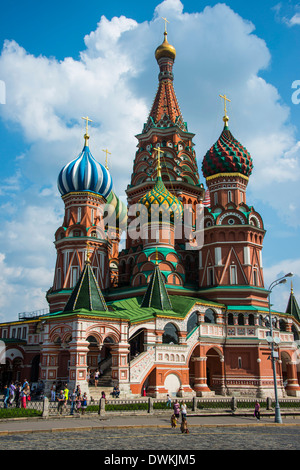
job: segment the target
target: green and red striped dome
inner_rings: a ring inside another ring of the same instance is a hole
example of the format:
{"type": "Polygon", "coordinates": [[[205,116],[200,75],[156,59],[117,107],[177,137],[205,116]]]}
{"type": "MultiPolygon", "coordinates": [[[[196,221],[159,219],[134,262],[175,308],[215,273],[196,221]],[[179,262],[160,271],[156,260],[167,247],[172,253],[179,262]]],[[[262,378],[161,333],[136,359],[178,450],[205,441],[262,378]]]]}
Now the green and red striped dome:
{"type": "Polygon", "coordinates": [[[205,178],[221,173],[239,173],[248,177],[252,174],[253,164],[252,159],[249,153],[233,136],[227,126],[225,126],[217,142],[209,149],[204,158],[202,164],[202,171],[205,178]]]}

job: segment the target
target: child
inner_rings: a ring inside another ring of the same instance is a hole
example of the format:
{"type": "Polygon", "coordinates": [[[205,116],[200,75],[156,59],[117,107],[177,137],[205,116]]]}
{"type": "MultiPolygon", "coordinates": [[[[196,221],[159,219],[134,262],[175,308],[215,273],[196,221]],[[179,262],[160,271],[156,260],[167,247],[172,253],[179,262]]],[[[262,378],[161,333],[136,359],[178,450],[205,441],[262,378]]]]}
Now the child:
{"type": "Polygon", "coordinates": [[[84,393],[82,399],[81,403],[82,415],[85,414],[85,411],[87,407],[87,397],[86,393],[84,393]]]}
{"type": "Polygon", "coordinates": [[[176,428],[177,426],[177,420],[175,416],[175,415],[174,413],[171,417],[171,426],[172,428],[176,428]]]}
{"type": "Polygon", "coordinates": [[[189,431],[187,427],[187,422],[186,418],[183,418],[182,420],[181,427],[181,432],[183,433],[187,433],[188,435],[189,431]]]}

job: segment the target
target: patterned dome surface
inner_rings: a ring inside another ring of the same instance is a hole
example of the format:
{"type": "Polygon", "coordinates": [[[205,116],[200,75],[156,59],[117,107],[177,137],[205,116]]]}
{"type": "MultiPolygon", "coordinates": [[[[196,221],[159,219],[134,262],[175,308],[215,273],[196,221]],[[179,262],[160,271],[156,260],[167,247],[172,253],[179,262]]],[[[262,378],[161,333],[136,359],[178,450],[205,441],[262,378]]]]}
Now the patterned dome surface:
{"type": "Polygon", "coordinates": [[[91,191],[99,194],[106,198],[110,194],[112,187],[112,180],[110,174],[106,168],[94,159],[88,146],[85,146],[79,156],[62,168],[58,177],[58,188],[62,196],[63,195],[75,191],[91,191]]]}
{"type": "Polygon", "coordinates": [[[107,200],[104,209],[106,213],[106,220],[110,226],[115,226],[123,230],[127,227],[127,207],[116,195],[112,190],[107,198],[107,200]]]}
{"type": "Polygon", "coordinates": [[[251,156],[248,152],[233,136],[227,126],[225,126],[219,138],[206,154],[203,160],[202,167],[202,171],[205,178],[220,173],[233,173],[235,172],[240,173],[248,177],[252,174],[253,164],[251,156]]]}
{"type": "Polygon", "coordinates": [[[179,199],[171,193],[168,190],[165,186],[160,176],[159,178],[158,176],[155,186],[139,200],[139,204],[143,204],[148,210],[148,214],[151,213],[151,208],[155,206],[161,207],[167,211],[165,212],[173,212],[175,217],[181,217],[183,213],[183,206],[179,199]],[[171,207],[171,211],[169,210],[171,207]]]}

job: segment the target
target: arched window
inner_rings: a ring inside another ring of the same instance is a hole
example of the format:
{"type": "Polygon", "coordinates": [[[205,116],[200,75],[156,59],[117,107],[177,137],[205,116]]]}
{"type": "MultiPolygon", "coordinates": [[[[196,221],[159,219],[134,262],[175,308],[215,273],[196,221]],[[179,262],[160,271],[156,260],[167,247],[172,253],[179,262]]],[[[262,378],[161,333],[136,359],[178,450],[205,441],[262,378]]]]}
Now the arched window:
{"type": "Polygon", "coordinates": [[[281,331],[286,331],[286,324],[284,320],[280,320],[279,323],[280,332],[281,331]]]}
{"type": "Polygon", "coordinates": [[[293,324],[292,326],[292,330],[294,338],[294,341],[299,341],[299,335],[297,330],[295,326],[293,324]]]}
{"type": "Polygon", "coordinates": [[[190,333],[197,325],[198,327],[198,317],[197,312],[193,312],[190,316],[187,323],[187,333],[190,333]]]}
{"type": "Polygon", "coordinates": [[[179,342],[177,330],[174,324],[170,323],[167,323],[164,329],[163,337],[162,339],[163,343],[168,344],[172,343],[174,344],[178,344],[179,342]]]}
{"type": "Polygon", "coordinates": [[[244,315],[240,313],[238,316],[238,325],[244,325],[244,315]]]}
{"type": "Polygon", "coordinates": [[[215,312],[211,309],[207,309],[205,313],[204,320],[207,323],[215,323],[215,312]]]}
{"type": "Polygon", "coordinates": [[[249,314],[249,318],[248,319],[249,325],[253,326],[255,324],[254,320],[254,316],[253,314],[249,314]]]}
{"type": "Polygon", "coordinates": [[[229,313],[228,316],[228,325],[234,325],[234,318],[232,313],[229,313]]]}

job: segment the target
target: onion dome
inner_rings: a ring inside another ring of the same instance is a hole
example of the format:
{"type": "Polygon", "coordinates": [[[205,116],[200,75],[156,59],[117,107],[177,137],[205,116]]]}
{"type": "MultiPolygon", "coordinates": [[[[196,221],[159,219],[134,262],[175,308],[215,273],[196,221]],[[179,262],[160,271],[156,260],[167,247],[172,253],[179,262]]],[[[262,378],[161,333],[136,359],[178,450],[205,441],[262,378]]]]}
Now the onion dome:
{"type": "Polygon", "coordinates": [[[224,128],[218,140],[209,150],[204,157],[202,165],[202,171],[205,178],[220,173],[239,173],[247,177],[251,175],[253,167],[252,157],[247,150],[238,140],[234,138],[228,127],[228,117],[225,115],[223,119],[225,123],[224,128]]]}
{"type": "Polygon", "coordinates": [[[58,176],[58,188],[62,196],[66,195],[68,193],[76,191],[88,191],[97,193],[106,198],[107,198],[111,191],[113,183],[109,172],[103,165],[96,161],[90,151],[88,144],[89,135],[85,134],[85,144],[82,151],[77,158],[76,158],[63,167],[58,176]]]}
{"type": "Polygon", "coordinates": [[[183,206],[179,199],[170,192],[165,186],[162,180],[161,174],[161,170],[160,161],[158,157],[157,179],[156,183],[152,189],[147,193],[139,200],[139,204],[143,205],[147,208],[149,217],[150,216],[153,208],[153,212],[159,211],[166,214],[171,214],[171,221],[175,219],[179,221],[182,216],[183,212],[183,206]]]}
{"type": "Polygon", "coordinates": [[[161,58],[163,57],[167,57],[172,59],[175,60],[176,55],[176,51],[174,47],[170,44],[168,43],[167,38],[167,33],[165,30],[164,35],[164,39],[163,43],[159,46],[157,48],[155,52],[155,57],[157,61],[161,58]]]}
{"type": "Polygon", "coordinates": [[[123,230],[126,229],[127,223],[127,206],[117,197],[113,191],[111,191],[107,198],[106,205],[105,203],[104,210],[105,222],[111,227],[115,227],[123,230]]]}

